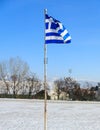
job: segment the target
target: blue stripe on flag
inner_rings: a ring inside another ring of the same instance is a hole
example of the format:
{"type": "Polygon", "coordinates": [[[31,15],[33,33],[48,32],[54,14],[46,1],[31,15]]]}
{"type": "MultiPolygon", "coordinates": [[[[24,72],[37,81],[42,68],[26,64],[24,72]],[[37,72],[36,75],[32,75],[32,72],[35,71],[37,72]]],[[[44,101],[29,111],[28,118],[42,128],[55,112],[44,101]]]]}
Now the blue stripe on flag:
{"type": "Polygon", "coordinates": [[[47,28],[48,30],[49,23],[45,23],[46,30],[47,28]]]}
{"type": "Polygon", "coordinates": [[[63,38],[64,40],[68,38],[70,36],[68,32],[63,38]]]}
{"type": "Polygon", "coordinates": [[[51,33],[46,33],[46,36],[60,36],[60,34],[53,32],[49,32],[51,33]]]}
{"type": "Polygon", "coordinates": [[[52,43],[59,44],[63,44],[61,43],[65,44],[64,43],[68,44],[71,43],[71,40],[67,40],[65,43],[63,40],[46,40],[45,44],[50,44],[48,43],[54,44],[52,43]]]}
{"type": "Polygon", "coordinates": [[[63,40],[46,40],[46,44],[52,43],[56,43],[56,44],[60,43],[64,43],[63,40]]]}

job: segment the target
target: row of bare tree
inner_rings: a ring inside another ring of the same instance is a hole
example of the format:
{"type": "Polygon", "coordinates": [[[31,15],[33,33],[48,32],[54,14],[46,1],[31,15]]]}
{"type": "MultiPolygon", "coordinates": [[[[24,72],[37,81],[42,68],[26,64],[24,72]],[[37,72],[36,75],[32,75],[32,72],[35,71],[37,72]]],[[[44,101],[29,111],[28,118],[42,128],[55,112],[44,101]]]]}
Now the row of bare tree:
{"type": "MultiPolygon", "coordinates": [[[[3,89],[3,93],[6,94],[13,94],[13,97],[17,97],[15,96],[19,94],[25,95],[28,95],[29,97],[36,94],[40,91],[43,90],[41,81],[37,77],[34,73],[30,71],[29,65],[24,61],[22,60],[18,57],[14,58],[11,58],[7,61],[1,61],[0,64],[0,89],[3,89]]],[[[66,92],[64,93],[69,94],[69,98],[73,100],[93,99],[95,98],[95,91],[96,91],[92,86],[89,88],[81,88],[79,83],[77,81],[70,77],[67,77],[63,79],[58,79],[54,81],[54,90],[57,94],[58,98],[57,98],[58,100],[61,93],[62,92],[66,92]]],[[[87,85],[89,86],[88,82],[87,85]]]]}
{"type": "Polygon", "coordinates": [[[92,84],[90,87],[88,81],[87,83],[87,87],[83,88],[81,88],[79,83],[77,81],[70,77],[67,77],[63,79],[58,79],[54,81],[54,90],[57,94],[58,98],[56,99],[60,99],[59,97],[62,92],[64,92],[69,95],[69,99],[76,100],[96,100],[96,91],[98,90],[98,86],[93,87],[92,84]]]}
{"type": "Polygon", "coordinates": [[[17,94],[28,94],[29,96],[33,94],[35,94],[40,91],[42,87],[42,83],[41,82],[36,76],[33,72],[30,71],[29,65],[18,57],[14,58],[10,58],[8,61],[4,61],[0,62],[0,82],[2,82],[2,86],[0,83],[0,87],[4,86],[3,87],[2,89],[3,89],[5,94],[13,94],[13,95],[15,98],[17,94]]]}

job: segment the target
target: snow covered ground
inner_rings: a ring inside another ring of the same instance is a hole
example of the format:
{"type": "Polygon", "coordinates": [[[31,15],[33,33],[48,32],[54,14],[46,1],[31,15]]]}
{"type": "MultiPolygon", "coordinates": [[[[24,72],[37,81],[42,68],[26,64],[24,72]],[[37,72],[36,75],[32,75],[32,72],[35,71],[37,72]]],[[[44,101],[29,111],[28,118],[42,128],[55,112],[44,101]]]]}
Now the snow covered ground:
{"type": "MultiPolygon", "coordinates": [[[[47,104],[48,108],[47,106],[48,115],[47,113],[48,118],[47,123],[47,130],[100,130],[100,103],[98,102],[83,102],[59,101],[60,102],[54,101],[49,101],[47,104]]],[[[44,130],[44,102],[42,101],[31,99],[33,100],[9,99],[0,99],[0,130],[44,130]]]]}

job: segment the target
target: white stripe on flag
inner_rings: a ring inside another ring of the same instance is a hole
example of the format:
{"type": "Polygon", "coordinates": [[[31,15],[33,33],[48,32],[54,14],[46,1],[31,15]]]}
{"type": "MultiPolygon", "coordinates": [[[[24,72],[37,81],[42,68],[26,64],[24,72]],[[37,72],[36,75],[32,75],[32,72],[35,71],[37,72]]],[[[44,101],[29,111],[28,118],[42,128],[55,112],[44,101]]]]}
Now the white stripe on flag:
{"type": "Polygon", "coordinates": [[[63,38],[59,36],[46,36],[46,40],[56,40],[54,39],[59,40],[63,40],[63,38]]]}
{"type": "Polygon", "coordinates": [[[54,32],[57,33],[57,30],[53,29],[46,29],[45,32],[48,33],[54,32]]]}
{"type": "Polygon", "coordinates": [[[65,42],[69,40],[71,40],[71,36],[67,37],[64,41],[65,42]]]}
{"type": "Polygon", "coordinates": [[[61,33],[61,36],[64,37],[68,32],[66,29],[65,31],[61,33]]]}
{"type": "Polygon", "coordinates": [[[55,21],[51,18],[48,19],[45,19],[45,22],[47,23],[50,22],[48,23],[52,22],[51,23],[55,21]]]}

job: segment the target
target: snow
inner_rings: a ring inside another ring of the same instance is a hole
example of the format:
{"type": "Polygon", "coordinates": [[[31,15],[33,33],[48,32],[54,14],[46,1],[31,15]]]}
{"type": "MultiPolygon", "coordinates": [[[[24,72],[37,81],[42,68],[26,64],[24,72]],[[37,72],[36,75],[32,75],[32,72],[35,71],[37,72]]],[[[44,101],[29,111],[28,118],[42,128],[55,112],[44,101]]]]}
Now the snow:
{"type": "MultiPolygon", "coordinates": [[[[47,130],[100,130],[100,103],[98,102],[87,102],[69,101],[48,101],[47,106],[47,130]]],[[[44,101],[40,100],[28,99],[0,99],[0,130],[43,130],[44,128],[44,101]]]]}

